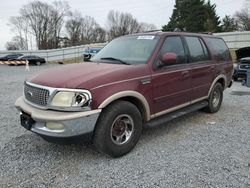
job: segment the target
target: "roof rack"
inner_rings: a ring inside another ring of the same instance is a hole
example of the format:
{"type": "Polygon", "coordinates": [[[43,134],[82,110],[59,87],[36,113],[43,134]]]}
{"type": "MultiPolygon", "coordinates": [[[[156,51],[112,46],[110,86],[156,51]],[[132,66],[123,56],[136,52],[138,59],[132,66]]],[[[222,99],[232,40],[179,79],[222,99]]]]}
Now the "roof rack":
{"type": "Polygon", "coordinates": [[[143,33],[156,32],[162,32],[162,30],[159,29],[155,30],[143,31],[143,33]]]}

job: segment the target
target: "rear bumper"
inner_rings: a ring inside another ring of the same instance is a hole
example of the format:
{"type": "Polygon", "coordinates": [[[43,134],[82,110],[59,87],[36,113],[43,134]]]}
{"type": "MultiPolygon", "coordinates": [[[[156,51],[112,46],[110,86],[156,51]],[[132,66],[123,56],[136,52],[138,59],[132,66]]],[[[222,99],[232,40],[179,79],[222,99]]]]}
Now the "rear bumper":
{"type": "Polygon", "coordinates": [[[46,140],[53,142],[60,142],[65,143],[69,142],[70,143],[75,140],[77,142],[80,140],[86,142],[90,141],[98,118],[102,110],[96,110],[84,112],[62,112],[50,110],[44,110],[38,109],[28,104],[24,101],[21,96],[15,103],[16,108],[20,111],[21,117],[24,113],[32,119],[32,124],[29,126],[27,126],[29,130],[41,136],[46,140]]]}

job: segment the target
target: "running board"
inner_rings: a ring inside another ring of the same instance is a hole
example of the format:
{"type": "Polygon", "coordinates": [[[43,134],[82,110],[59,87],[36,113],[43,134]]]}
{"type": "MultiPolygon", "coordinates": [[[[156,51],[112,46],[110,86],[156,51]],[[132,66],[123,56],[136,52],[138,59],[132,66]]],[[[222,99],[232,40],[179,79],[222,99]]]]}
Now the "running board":
{"type": "Polygon", "coordinates": [[[208,104],[208,102],[206,101],[202,101],[183,108],[178,110],[156,118],[151,120],[144,125],[145,128],[150,128],[161,125],[174,119],[187,114],[198,110],[203,108],[207,106],[208,104]]]}

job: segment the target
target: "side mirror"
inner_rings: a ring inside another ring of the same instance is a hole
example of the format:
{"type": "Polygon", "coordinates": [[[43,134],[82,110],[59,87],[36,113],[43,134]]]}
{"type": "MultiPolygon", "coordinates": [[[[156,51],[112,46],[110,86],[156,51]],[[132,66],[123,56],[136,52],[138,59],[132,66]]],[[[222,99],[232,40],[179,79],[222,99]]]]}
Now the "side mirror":
{"type": "Polygon", "coordinates": [[[161,58],[162,66],[164,66],[172,64],[176,64],[177,60],[177,55],[174,53],[164,53],[161,58]]]}

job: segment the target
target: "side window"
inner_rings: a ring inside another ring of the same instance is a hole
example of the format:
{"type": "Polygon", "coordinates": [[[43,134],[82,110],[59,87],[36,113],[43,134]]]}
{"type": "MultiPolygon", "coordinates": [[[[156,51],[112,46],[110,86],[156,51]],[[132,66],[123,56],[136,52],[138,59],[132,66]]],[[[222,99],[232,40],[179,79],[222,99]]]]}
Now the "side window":
{"type": "Polygon", "coordinates": [[[231,60],[231,56],[228,48],[223,40],[223,39],[218,38],[206,37],[205,39],[207,42],[212,51],[214,56],[216,60],[221,61],[229,61],[231,60]]]}
{"type": "Polygon", "coordinates": [[[158,59],[158,64],[161,64],[161,58],[163,54],[168,53],[175,53],[177,57],[177,61],[176,64],[181,64],[186,63],[186,57],[184,47],[181,38],[178,36],[170,36],[166,38],[162,47],[159,54],[158,59]]]}
{"type": "Polygon", "coordinates": [[[209,59],[210,61],[210,59],[209,55],[208,50],[204,43],[201,39],[199,39],[203,49],[205,57],[207,57],[207,61],[209,59]]]}
{"type": "Polygon", "coordinates": [[[208,50],[207,49],[205,45],[201,39],[197,37],[185,37],[186,42],[189,49],[190,55],[190,62],[192,63],[196,62],[209,60],[208,50]]]}

